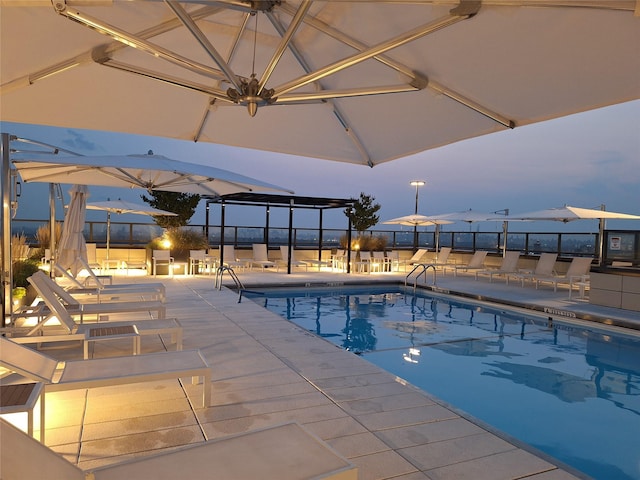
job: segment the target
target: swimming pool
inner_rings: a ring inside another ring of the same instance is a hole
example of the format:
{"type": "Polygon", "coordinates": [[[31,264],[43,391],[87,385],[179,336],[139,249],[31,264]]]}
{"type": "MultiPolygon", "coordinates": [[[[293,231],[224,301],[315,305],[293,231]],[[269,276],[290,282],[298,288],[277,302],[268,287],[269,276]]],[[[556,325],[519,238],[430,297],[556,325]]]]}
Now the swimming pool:
{"type": "Polygon", "coordinates": [[[585,327],[569,320],[554,320],[550,327],[547,318],[495,305],[476,304],[446,296],[389,286],[282,291],[267,289],[246,295],[270,310],[385,369],[486,423],[597,479],[640,479],[640,337],[634,332],[618,335],[611,329],[596,325],[585,327]]]}

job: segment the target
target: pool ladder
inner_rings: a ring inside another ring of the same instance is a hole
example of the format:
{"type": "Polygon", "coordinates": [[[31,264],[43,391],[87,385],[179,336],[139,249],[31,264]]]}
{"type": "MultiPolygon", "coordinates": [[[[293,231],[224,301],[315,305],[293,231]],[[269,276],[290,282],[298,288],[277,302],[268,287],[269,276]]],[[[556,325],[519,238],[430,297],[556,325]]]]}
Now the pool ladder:
{"type": "Polygon", "coordinates": [[[214,287],[221,291],[222,285],[222,278],[224,273],[227,272],[234,282],[237,288],[240,292],[244,288],[243,284],[237,276],[233,268],[226,266],[219,266],[216,272],[214,287]]]}
{"type": "Polygon", "coordinates": [[[423,275],[425,276],[425,283],[426,281],[426,273],[431,267],[433,270],[433,286],[436,286],[437,281],[436,276],[436,266],[433,264],[427,264],[419,263],[421,264],[416,264],[409,274],[405,278],[405,287],[407,286],[408,280],[411,275],[418,270],[419,270],[414,279],[413,288],[414,292],[416,291],[418,279],[423,275]]]}

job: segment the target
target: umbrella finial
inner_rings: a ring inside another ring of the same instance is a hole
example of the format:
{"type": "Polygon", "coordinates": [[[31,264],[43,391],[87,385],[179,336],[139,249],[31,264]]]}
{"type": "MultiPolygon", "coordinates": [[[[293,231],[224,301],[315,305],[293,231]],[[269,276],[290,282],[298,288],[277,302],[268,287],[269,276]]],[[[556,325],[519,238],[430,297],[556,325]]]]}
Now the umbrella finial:
{"type": "Polygon", "coordinates": [[[154,155],[154,154],[153,150],[149,149],[151,150],[148,150],[147,154],[150,155],[154,155]]]}

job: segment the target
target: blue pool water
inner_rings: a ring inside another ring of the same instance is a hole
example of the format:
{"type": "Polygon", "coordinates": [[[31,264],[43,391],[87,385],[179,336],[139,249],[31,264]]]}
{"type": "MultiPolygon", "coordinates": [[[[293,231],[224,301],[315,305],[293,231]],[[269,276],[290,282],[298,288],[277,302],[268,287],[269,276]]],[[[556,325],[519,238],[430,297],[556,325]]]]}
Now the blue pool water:
{"type": "Polygon", "coordinates": [[[246,295],[270,310],[385,369],[475,417],[597,479],[640,479],[640,339],[632,334],[617,336],[596,326],[587,330],[568,322],[555,321],[550,328],[546,319],[511,311],[499,306],[477,305],[460,301],[453,297],[433,297],[392,286],[308,291],[265,291],[258,295],[246,295]]]}

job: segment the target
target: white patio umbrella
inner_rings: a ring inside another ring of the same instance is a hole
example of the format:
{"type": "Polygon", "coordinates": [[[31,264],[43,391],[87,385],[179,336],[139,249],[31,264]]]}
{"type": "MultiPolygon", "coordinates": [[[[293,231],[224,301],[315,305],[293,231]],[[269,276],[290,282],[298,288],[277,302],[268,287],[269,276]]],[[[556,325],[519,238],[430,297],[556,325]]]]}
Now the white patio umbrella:
{"type": "Polygon", "coordinates": [[[79,260],[87,261],[87,256],[86,245],[83,232],[85,223],[86,205],[86,201],[88,194],[88,188],[84,185],[74,185],[69,192],[71,197],[68,209],[65,215],[60,241],[58,247],[58,253],[55,258],[56,263],[65,269],[69,269],[75,277],[83,267],[79,260]]]}
{"type": "Polygon", "coordinates": [[[29,1],[0,1],[0,98],[3,121],[171,137],[369,165],[373,165],[466,139],[640,98],[640,31],[636,0],[504,0],[324,1],[193,1],[33,0],[29,1]],[[72,97],[75,108],[67,108],[72,97]]]}
{"type": "Polygon", "coordinates": [[[565,223],[577,220],[592,219],[599,219],[598,263],[602,261],[604,250],[604,234],[606,219],[640,220],[640,216],[638,215],[606,211],[603,204],[600,209],[593,209],[574,207],[566,205],[561,207],[517,214],[506,217],[509,220],[551,221],[559,221],[565,223]]]}
{"type": "MultiPolygon", "coordinates": [[[[436,226],[435,239],[435,249],[437,253],[439,250],[439,226],[445,224],[450,224],[455,222],[447,219],[439,219],[435,217],[431,217],[418,214],[412,214],[405,216],[396,218],[382,222],[384,224],[392,224],[417,227],[418,226],[425,226],[434,225],[436,226]]],[[[414,234],[414,247],[417,247],[417,234],[414,234]]]]}
{"type": "Polygon", "coordinates": [[[154,208],[148,205],[143,205],[118,199],[119,200],[110,200],[98,202],[87,203],[86,208],[90,210],[100,210],[107,211],[106,247],[106,259],[109,260],[110,244],[111,218],[111,213],[122,214],[132,214],[154,216],[177,216],[177,214],[163,210],[154,208]]]}
{"type": "Polygon", "coordinates": [[[233,193],[258,191],[263,192],[271,191],[293,193],[293,191],[249,177],[215,167],[179,161],[149,152],[147,155],[105,156],[89,156],[13,159],[12,163],[19,172],[24,182],[70,183],[128,188],[135,188],[217,196],[233,193]]]}
{"type": "Polygon", "coordinates": [[[460,221],[468,223],[502,220],[503,224],[503,257],[506,253],[507,249],[508,223],[504,218],[496,218],[497,213],[505,212],[507,215],[509,210],[506,209],[496,212],[489,213],[485,212],[480,212],[469,209],[469,210],[444,214],[435,215],[433,218],[440,219],[445,219],[453,221],[460,221]]]}

